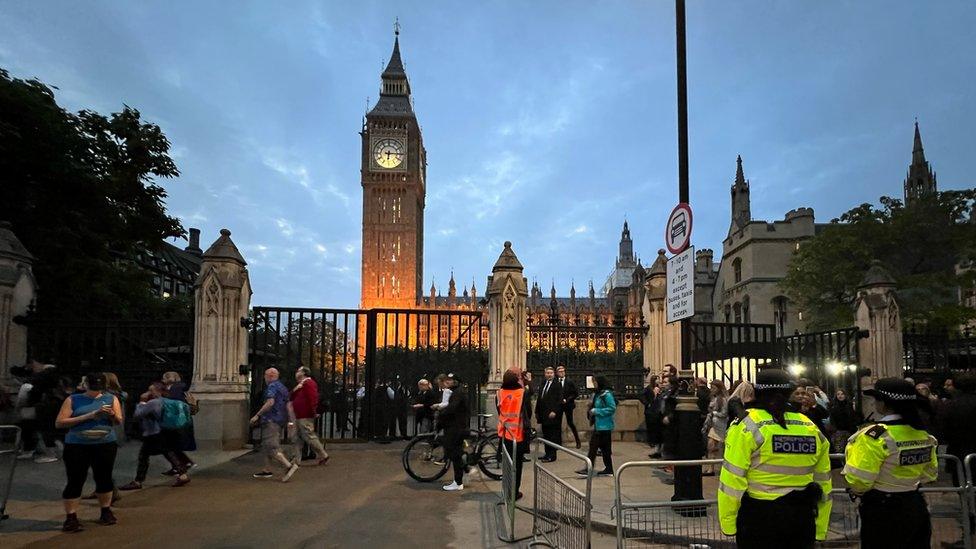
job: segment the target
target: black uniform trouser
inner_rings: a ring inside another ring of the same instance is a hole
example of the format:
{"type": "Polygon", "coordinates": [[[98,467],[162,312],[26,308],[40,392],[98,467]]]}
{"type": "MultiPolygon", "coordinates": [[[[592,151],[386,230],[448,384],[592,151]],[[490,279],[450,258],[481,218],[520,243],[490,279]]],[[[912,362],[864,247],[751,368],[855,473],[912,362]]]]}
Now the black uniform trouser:
{"type": "MultiPolygon", "coordinates": [[[[560,420],[559,423],[553,424],[542,424],[543,437],[548,441],[561,445],[562,443],[562,423],[560,420]]],[[[555,449],[550,446],[546,445],[544,457],[548,458],[555,459],[557,453],[555,449]]]]}
{"type": "Polygon", "coordinates": [[[503,442],[505,444],[512,459],[515,470],[516,481],[515,486],[516,493],[520,492],[523,466],[523,457],[528,452],[529,442],[524,440],[516,442],[505,438],[503,442]]]}
{"type": "Polygon", "coordinates": [[[574,422],[574,408],[568,408],[564,409],[563,414],[566,420],[566,422],[572,433],[576,444],[579,446],[580,440],[578,430],[574,422]]]}
{"type": "Polygon", "coordinates": [[[891,548],[908,549],[926,549],[930,547],[931,529],[930,515],[923,495],[917,491],[902,493],[885,493],[875,490],[871,490],[862,496],[859,511],[861,522],[861,549],[891,548]]]}
{"type": "Polygon", "coordinates": [[[774,547],[782,549],[811,549],[815,546],[816,528],[816,506],[811,504],[800,502],[783,502],[781,498],[772,501],[758,500],[744,494],[736,522],[736,544],[739,549],[765,549],[774,547]]]}

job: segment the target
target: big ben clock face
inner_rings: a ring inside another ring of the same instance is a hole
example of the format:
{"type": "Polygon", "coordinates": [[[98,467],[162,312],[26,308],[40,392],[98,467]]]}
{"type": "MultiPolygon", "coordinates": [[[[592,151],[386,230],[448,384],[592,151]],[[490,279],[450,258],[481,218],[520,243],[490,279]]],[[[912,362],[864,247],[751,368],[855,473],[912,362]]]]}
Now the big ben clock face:
{"type": "Polygon", "coordinates": [[[378,139],[374,144],[372,152],[374,161],[378,166],[387,169],[393,169],[399,167],[403,162],[405,158],[405,148],[403,142],[397,139],[389,138],[378,139]]]}

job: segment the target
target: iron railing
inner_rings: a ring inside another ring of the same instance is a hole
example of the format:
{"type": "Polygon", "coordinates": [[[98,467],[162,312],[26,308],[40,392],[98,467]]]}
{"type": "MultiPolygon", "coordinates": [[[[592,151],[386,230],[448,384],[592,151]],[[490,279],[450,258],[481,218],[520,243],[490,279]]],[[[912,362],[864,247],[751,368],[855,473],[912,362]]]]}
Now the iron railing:
{"type": "Polygon", "coordinates": [[[933,328],[912,324],[903,333],[905,370],[906,375],[933,374],[950,375],[952,371],[976,370],[976,335],[970,327],[960,331],[933,328]]]}

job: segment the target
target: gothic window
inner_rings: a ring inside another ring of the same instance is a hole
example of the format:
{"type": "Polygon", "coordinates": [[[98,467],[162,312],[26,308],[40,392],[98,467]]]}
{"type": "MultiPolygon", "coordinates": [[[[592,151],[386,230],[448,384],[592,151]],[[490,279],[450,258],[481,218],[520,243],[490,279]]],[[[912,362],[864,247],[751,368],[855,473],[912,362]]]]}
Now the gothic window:
{"type": "Polygon", "coordinates": [[[733,305],[734,317],[734,322],[738,324],[738,323],[742,323],[742,307],[741,303],[737,303],[733,305]]]}
{"type": "Polygon", "coordinates": [[[733,269],[734,282],[737,283],[741,282],[742,277],[742,273],[741,258],[735,258],[732,263],[733,269]]]}
{"type": "Polygon", "coordinates": [[[726,305],[724,309],[724,313],[725,323],[730,323],[731,321],[731,306],[727,305],[726,305]]]}
{"type": "Polygon", "coordinates": [[[787,321],[787,297],[779,296],[772,300],[773,315],[774,321],[774,328],[780,337],[786,335],[785,329],[785,325],[787,321]]]}
{"type": "Polygon", "coordinates": [[[743,314],[743,318],[745,323],[750,323],[751,319],[750,312],[750,303],[749,296],[745,296],[742,303],[743,314]]]}

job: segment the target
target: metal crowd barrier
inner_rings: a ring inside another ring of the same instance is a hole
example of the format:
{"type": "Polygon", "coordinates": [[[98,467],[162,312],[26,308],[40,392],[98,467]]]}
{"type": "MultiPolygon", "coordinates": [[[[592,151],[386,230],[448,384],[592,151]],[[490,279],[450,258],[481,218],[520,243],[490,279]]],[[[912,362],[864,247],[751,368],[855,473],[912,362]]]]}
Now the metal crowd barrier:
{"type": "Polygon", "coordinates": [[[535,438],[532,445],[534,481],[533,508],[533,541],[530,546],[589,549],[591,536],[592,485],[593,467],[591,460],[585,455],[541,438],[535,438]],[[540,446],[549,447],[581,461],[586,472],[585,489],[581,491],[558,476],[539,460],[538,453],[540,446]]]}
{"type": "Polygon", "coordinates": [[[498,539],[506,543],[517,543],[534,537],[530,535],[522,537],[516,537],[515,530],[515,518],[517,510],[528,511],[528,510],[517,506],[516,501],[517,496],[516,481],[516,465],[512,453],[508,450],[512,445],[511,441],[501,440],[499,446],[500,459],[502,467],[501,494],[501,499],[495,507],[504,507],[505,528],[497,525],[498,539]]]}
{"type": "MultiPolygon", "coordinates": [[[[679,545],[714,548],[735,547],[734,538],[722,534],[719,524],[715,494],[705,493],[705,499],[690,501],[624,501],[621,491],[621,480],[626,469],[713,465],[720,469],[723,459],[678,461],[641,461],[625,463],[618,468],[614,478],[617,548],[679,545]]],[[[958,543],[966,549],[973,548],[970,518],[973,508],[973,489],[972,470],[966,467],[967,481],[957,486],[943,478],[920,488],[929,505],[932,528],[932,547],[938,547],[958,543]]],[[[857,503],[851,500],[845,487],[835,486],[844,481],[834,474],[835,487],[831,492],[833,507],[826,541],[817,543],[819,547],[857,547],[859,543],[859,519],[857,503]]],[[[950,455],[938,454],[940,465],[949,464],[957,473],[959,479],[963,478],[963,467],[959,459],[950,455]]],[[[831,459],[843,462],[844,454],[831,454],[831,459]]],[[[976,463],[976,454],[966,457],[968,463],[976,463]]]]}
{"type": "Polygon", "coordinates": [[[21,428],[13,425],[0,425],[0,476],[0,511],[0,522],[8,518],[6,511],[6,505],[12,488],[12,484],[17,458],[21,450],[21,428]]]}

